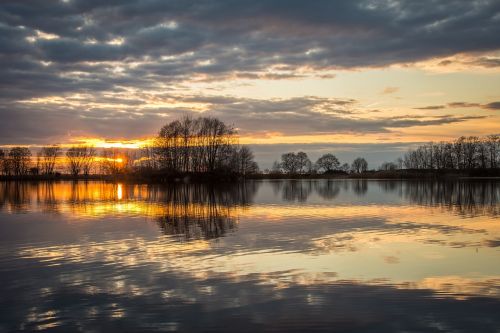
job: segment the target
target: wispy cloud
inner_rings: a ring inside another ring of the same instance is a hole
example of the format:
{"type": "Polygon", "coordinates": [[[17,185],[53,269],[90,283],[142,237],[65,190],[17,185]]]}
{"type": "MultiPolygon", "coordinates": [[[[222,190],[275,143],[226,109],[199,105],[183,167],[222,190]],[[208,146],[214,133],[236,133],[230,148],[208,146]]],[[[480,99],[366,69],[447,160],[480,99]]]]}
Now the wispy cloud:
{"type": "Polygon", "coordinates": [[[385,87],[381,92],[382,95],[391,94],[393,94],[399,91],[400,90],[399,87],[385,87]]]}

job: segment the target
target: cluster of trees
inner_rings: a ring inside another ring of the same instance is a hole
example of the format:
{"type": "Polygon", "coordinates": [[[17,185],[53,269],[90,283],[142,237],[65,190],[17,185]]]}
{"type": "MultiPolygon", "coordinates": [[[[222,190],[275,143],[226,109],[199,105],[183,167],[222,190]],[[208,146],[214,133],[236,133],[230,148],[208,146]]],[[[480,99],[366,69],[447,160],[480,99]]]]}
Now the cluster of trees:
{"type": "Polygon", "coordinates": [[[406,153],[402,161],[402,163],[406,169],[495,169],[500,167],[500,135],[491,135],[483,138],[475,136],[461,137],[452,142],[428,143],[406,153]]]}
{"type": "Polygon", "coordinates": [[[324,173],[345,172],[360,173],[367,170],[368,164],[364,158],[357,157],[350,166],[347,162],[342,164],[334,154],[325,154],[318,158],[316,162],[312,163],[305,152],[294,153],[294,151],[281,155],[281,162],[275,161],[272,168],[271,172],[274,173],[299,174],[324,173]]]}
{"type": "Polygon", "coordinates": [[[9,151],[5,151],[0,148],[0,166],[1,172],[5,175],[24,175],[29,173],[31,166],[31,153],[29,149],[25,147],[13,147],[9,151]]]}
{"type": "Polygon", "coordinates": [[[258,166],[254,159],[252,151],[247,147],[240,147],[237,143],[237,134],[234,128],[215,118],[205,117],[194,119],[190,117],[186,117],[173,121],[162,127],[152,144],[145,147],[140,151],[114,148],[97,150],[93,146],[79,145],[71,147],[64,151],[59,145],[41,147],[34,157],[28,147],[14,147],[8,151],[0,150],[0,173],[9,176],[38,175],[51,175],[61,172],[66,172],[74,176],[96,174],[113,175],[125,173],[137,173],[153,171],[169,173],[229,173],[245,175],[258,172],[258,166]]]}
{"type": "MultiPolygon", "coordinates": [[[[115,150],[104,149],[99,155],[94,147],[82,145],[70,147],[65,151],[58,145],[41,147],[36,154],[32,154],[29,148],[25,147],[14,147],[9,150],[4,150],[0,149],[0,173],[8,176],[41,175],[53,175],[65,171],[74,176],[83,175],[87,176],[92,173],[97,173],[110,174],[119,172],[124,166],[117,167],[113,170],[109,165],[122,164],[117,162],[125,159],[119,157],[115,150]]],[[[119,156],[127,156],[129,152],[121,151],[119,156]]]]}
{"type": "Polygon", "coordinates": [[[171,173],[235,173],[244,175],[258,172],[258,166],[254,159],[252,151],[247,147],[240,147],[237,143],[237,133],[234,128],[213,117],[202,117],[195,119],[187,116],[181,119],[173,121],[162,127],[152,145],[143,148],[143,156],[140,160],[140,166],[145,169],[160,170],[171,173]]]}

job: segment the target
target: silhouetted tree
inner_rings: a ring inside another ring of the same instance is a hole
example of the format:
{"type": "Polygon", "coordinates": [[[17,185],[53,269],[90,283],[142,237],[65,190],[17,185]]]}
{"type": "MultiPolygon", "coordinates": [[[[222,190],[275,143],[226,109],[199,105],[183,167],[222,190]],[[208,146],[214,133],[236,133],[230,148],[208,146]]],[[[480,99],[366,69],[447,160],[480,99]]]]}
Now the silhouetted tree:
{"type": "Polygon", "coordinates": [[[75,146],[67,149],[66,156],[68,161],[68,165],[71,175],[77,176],[81,173],[88,175],[93,165],[94,160],[95,156],[95,148],[88,146],[75,146]]]}
{"type": "Polygon", "coordinates": [[[5,175],[7,175],[9,174],[8,159],[7,155],[3,149],[0,149],[0,172],[5,175]]]}
{"type": "Polygon", "coordinates": [[[390,171],[397,170],[398,168],[397,164],[393,162],[384,162],[379,168],[379,170],[390,171]]]}
{"type": "Polygon", "coordinates": [[[359,173],[364,172],[366,171],[368,167],[368,163],[367,162],[364,158],[359,157],[355,159],[352,164],[352,168],[353,172],[359,173]]]}
{"type": "Polygon", "coordinates": [[[349,164],[347,163],[345,163],[340,166],[340,170],[347,173],[349,172],[351,168],[349,164]]]}
{"type": "Polygon", "coordinates": [[[108,149],[104,149],[101,154],[100,159],[100,166],[102,174],[112,175],[116,175],[122,173],[125,169],[126,165],[128,164],[127,159],[123,151],[116,148],[110,148],[108,149]]]}
{"type": "Polygon", "coordinates": [[[250,174],[258,172],[258,166],[256,162],[254,160],[254,156],[252,151],[247,147],[241,147],[237,153],[238,172],[243,175],[250,174]]]}
{"type": "Polygon", "coordinates": [[[281,173],[281,165],[278,161],[274,161],[272,166],[271,169],[271,173],[277,174],[281,173]]]}
{"type": "Polygon", "coordinates": [[[312,164],[310,160],[305,152],[298,152],[296,155],[298,171],[301,173],[305,173],[310,172],[312,168],[312,164]]]}
{"type": "Polygon", "coordinates": [[[202,117],[194,119],[190,117],[185,117],[179,120],[172,121],[161,128],[153,144],[142,149],[143,155],[139,161],[139,167],[151,170],[160,169],[164,171],[174,173],[199,172],[221,172],[246,174],[258,171],[258,166],[253,160],[253,154],[248,147],[238,148],[236,133],[233,127],[225,124],[217,118],[207,117],[202,117]]]}
{"type": "Polygon", "coordinates": [[[475,136],[461,137],[452,142],[429,143],[418,147],[407,152],[403,159],[403,164],[406,169],[473,169],[477,168],[482,169],[493,168],[497,168],[499,164],[499,153],[500,141],[498,135],[491,135],[481,139],[475,136]]]}
{"type": "Polygon", "coordinates": [[[13,174],[16,175],[27,175],[30,167],[31,157],[31,153],[29,149],[25,147],[13,147],[9,152],[8,156],[10,161],[9,163],[13,174]]]}
{"type": "Polygon", "coordinates": [[[284,154],[282,154],[281,159],[280,167],[284,172],[290,174],[296,174],[299,168],[297,157],[295,153],[291,152],[288,153],[284,154]]]}
{"type": "Polygon", "coordinates": [[[316,167],[319,171],[321,169],[325,172],[330,172],[336,170],[338,170],[340,166],[340,163],[336,156],[332,154],[325,154],[319,158],[316,162],[316,167]]]}
{"type": "Polygon", "coordinates": [[[40,151],[38,152],[37,157],[37,161],[38,167],[40,172],[44,174],[52,174],[54,171],[57,159],[61,153],[61,148],[55,144],[54,146],[50,146],[42,147],[40,151]]]}

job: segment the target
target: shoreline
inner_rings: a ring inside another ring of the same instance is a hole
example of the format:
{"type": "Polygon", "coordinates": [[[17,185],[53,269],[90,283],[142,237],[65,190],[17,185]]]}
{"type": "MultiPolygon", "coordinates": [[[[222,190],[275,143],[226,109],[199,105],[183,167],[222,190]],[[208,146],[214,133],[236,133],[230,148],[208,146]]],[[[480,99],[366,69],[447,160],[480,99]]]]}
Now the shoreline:
{"type": "Polygon", "coordinates": [[[500,169],[487,169],[485,170],[474,169],[470,170],[403,170],[381,171],[368,171],[357,174],[348,174],[344,172],[339,172],[320,174],[255,174],[243,176],[241,175],[220,173],[186,174],[130,174],[108,175],[82,175],[76,176],[65,174],[48,175],[0,176],[0,181],[94,181],[123,182],[159,184],[168,183],[233,183],[248,180],[297,180],[342,179],[391,180],[457,180],[461,179],[482,180],[500,180],[500,169]]]}

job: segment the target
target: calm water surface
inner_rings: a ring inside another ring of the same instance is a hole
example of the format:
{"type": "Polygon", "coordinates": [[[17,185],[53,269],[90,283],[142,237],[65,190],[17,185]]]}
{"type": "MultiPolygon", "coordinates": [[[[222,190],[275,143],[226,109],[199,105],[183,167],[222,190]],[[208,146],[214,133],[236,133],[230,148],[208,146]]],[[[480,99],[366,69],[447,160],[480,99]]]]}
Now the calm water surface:
{"type": "Polygon", "coordinates": [[[491,181],[423,182],[318,180],[314,181],[259,181],[217,188],[198,185],[155,186],[86,182],[30,183],[0,182],[0,332],[44,330],[67,331],[315,331],[372,332],[500,332],[500,182],[491,181]]]}

